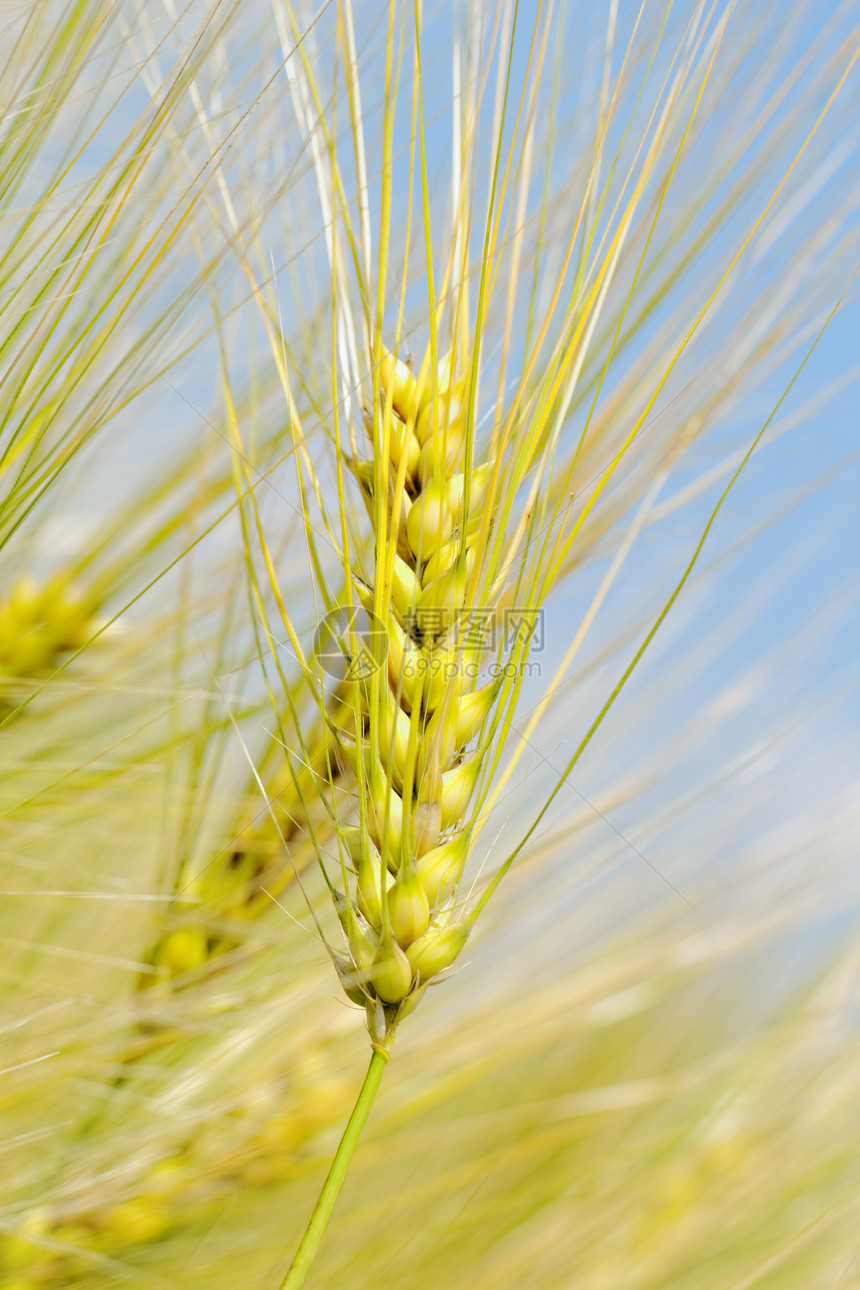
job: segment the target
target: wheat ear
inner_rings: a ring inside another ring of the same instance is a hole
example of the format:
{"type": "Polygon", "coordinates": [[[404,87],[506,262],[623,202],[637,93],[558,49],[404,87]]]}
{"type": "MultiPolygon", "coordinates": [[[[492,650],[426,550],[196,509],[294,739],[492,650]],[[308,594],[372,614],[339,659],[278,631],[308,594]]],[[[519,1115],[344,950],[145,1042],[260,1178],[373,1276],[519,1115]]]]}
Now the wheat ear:
{"type": "Polygon", "coordinates": [[[473,825],[465,820],[489,745],[481,737],[501,688],[496,679],[479,686],[481,639],[474,626],[496,612],[492,591],[480,591],[480,615],[470,613],[491,524],[480,531],[492,508],[492,461],[475,466],[470,458],[469,368],[457,370],[454,350],[433,368],[429,352],[418,375],[383,348],[378,366],[376,407],[364,420],[373,448],[372,460],[348,459],[372,519],[374,556],[369,576],[354,568],[349,592],[368,615],[362,629],[352,616],[345,651],[353,697],[335,734],[340,766],[350,772],[356,784],[356,819],[336,821],[342,888],[332,891],[345,940],[345,954],[332,953],[346,996],[365,1007],[373,1052],[367,1076],[310,1223],[282,1287],[291,1290],[301,1285],[323,1232],[389,1058],[397,1024],[418,1005],[427,987],[453,965],[468,939],[475,918],[458,904],[458,887],[466,864],[473,825]]]}
{"type": "Polygon", "coordinates": [[[354,641],[367,674],[355,678],[357,701],[338,745],[358,784],[358,824],[339,829],[347,889],[337,905],[350,956],[340,974],[350,996],[365,1005],[373,1046],[386,1056],[398,1021],[416,1006],[426,986],[452,965],[468,939],[472,921],[458,910],[456,895],[468,853],[469,829],[463,822],[482,767],[482,749],[474,747],[499,691],[495,681],[478,688],[480,642],[468,604],[470,579],[475,569],[478,531],[488,503],[489,461],[470,471],[465,459],[467,374],[453,371],[453,355],[441,363],[431,383],[427,358],[418,377],[385,350],[380,365],[380,416],[368,422],[376,439],[374,461],[351,463],[373,516],[375,553],[372,585],[356,574],[353,591],[369,616],[371,640],[354,641]]]}
{"type": "Polygon", "coordinates": [[[53,672],[65,656],[78,650],[85,644],[93,630],[93,607],[77,589],[60,575],[42,583],[24,574],[14,582],[0,605],[0,717],[16,709],[28,686],[53,672]]]}

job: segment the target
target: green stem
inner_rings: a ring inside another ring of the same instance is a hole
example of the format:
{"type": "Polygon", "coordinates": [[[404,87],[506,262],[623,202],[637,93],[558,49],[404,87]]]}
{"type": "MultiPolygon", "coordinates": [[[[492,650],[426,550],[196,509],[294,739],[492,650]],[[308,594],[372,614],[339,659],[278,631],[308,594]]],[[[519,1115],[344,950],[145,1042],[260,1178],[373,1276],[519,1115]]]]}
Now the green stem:
{"type": "Polygon", "coordinates": [[[332,1212],[388,1061],[387,1055],[374,1048],[364,1081],[314,1210],[296,1254],[279,1290],[298,1290],[303,1284],[332,1212]]]}

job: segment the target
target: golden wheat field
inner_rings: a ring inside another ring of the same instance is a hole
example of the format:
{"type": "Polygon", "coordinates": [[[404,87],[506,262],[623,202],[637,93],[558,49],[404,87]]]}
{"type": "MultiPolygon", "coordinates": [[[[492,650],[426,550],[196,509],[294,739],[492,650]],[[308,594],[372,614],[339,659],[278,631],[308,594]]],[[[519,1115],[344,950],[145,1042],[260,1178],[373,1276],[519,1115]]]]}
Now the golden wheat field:
{"type": "Polygon", "coordinates": [[[377,1290],[848,1290],[860,1288],[860,794],[858,491],[860,487],[860,8],[842,0],[389,0],[9,0],[0,9],[0,1285],[5,1290],[377,1290]]]}

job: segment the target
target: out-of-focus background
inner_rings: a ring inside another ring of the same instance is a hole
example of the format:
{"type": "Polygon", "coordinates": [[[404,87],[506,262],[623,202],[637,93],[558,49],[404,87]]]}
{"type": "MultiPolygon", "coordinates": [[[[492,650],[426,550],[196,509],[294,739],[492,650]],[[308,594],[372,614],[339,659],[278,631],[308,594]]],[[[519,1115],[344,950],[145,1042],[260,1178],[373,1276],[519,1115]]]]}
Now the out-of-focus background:
{"type": "MultiPolygon", "coordinates": [[[[588,274],[639,177],[643,186],[568,410],[564,446],[589,433],[571,504],[582,507],[620,440],[658,392],[627,457],[591,515],[547,607],[508,754],[519,759],[468,871],[477,883],[522,837],[660,614],[754,438],[763,435],[718,511],[690,578],[481,921],[458,970],[408,1019],[309,1285],[335,1290],[380,1286],[556,1290],[812,1290],[858,1286],[858,695],[860,427],[857,414],[858,18],[852,5],[637,5],[425,6],[421,26],[422,89],[436,272],[444,269],[461,107],[478,82],[485,97],[471,152],[460,158],[477,210],[471,259],[479,267],[500,93],[533,104],[531,134],[503,135],[513,160],[504,212],[526,231],[522,262],[501,261],[522,288],[511,349],[525,353],[558,284],[588,274]],[[571,264],[561,262],[581,202],[587,215],[571,264]],[[550,685],[554,697],[534,732],[527,716],[550,685]]],[[[366,218],[377,263],[384,130],[392,113],[393,217],[383,316],[393,335],[406,271],[401,351],[422,357],[428,337],[420,184],[410,168],[416,16],[388,5],[39,3],[7,6],[2,19],[0,449],[0,823],[2,975],[0,1282],[4,1287],[275,1286],[303,1228],[360,1081],[368,1044],[362,1012],[345,1001],[293,877],[314,821],[293,804],[275,830],[251,765],[275,804],[293,792],[282,757],[313,713],[262,571],[265,549],[304,645],[316,627],[302,510],[336,513],[332,420],[333,300],[362,254],[345,233],[366,218]],[[294,463],[299,439],[319,483],[319,499],[303,500],[294,463]]],[[[491,414],[507,321],[502,302],[486,321],[481,393],[491,414]]],[[[336,299],[337,319],[362,316],[356,271],[351,301],[336,299]]],[[[322,883],[307,870],[307,895],[322,903],[322,883]]]]}

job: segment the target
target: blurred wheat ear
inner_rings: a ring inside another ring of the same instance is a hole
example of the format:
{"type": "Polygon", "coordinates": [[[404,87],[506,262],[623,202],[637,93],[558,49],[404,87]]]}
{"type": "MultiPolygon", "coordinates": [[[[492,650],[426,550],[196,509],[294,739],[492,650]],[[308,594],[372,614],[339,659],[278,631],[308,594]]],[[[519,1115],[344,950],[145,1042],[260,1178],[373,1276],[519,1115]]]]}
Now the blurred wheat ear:
{"type": "MultiPolygon", "coordinates": [[[[850,1284],[850,1202],[838,1139],[851,1042],[830,1067],[817,1022],[843,1024],[846,954],[745,1043],[733,1043],[739,947],[802,934],[806,910],[708,914],[710,839],[697,836],[680,903],[706,926],[642,921],[559,978],[557,944],[592,930],[576,915],[569,868],[597,869],[607,844],[588,827],[647,797],[653,748],[608,777],[597,808],[567,805],[569,778],[672,610],[701,576],[703,551],[756,448],[778,442],[797,379],[853,288],[856,186],[845,178],[857,92],[858,32],[848,13],[801,6],[790,14],[714,6],[433,10],[385,5],[60,5],[44,1],[12,15],[2,40],[0,339],[0,725],[12,771],[2,791],[10,907],[2,912],[13,1001],[3,1091],[13,1186],[1,1215],[0,1268],[7,1287],[277,1283],[287,1220],[292,1240],[347,1109],[361,1015],[374,1048],[369,1074],[285,1287],[302,1284],[402,1022],[389,1098],[317,1268],[319,1284],[375,1285],[395,1272],[409,1285],[685,1286],[850,1284]],[[125,493],[74,550],[54,550],[56,520],[103,507],[115,482],[125,493]],[[133,451],[112,478],[102,456],[118,438],[153,456],[153,483],[129,488],[133,451]],[[783,1149],[810,1080],[824,1085],[818,1128],[783,1149]],[[564,624],[538,685],[530,671],[539,614],[564,624]],[[671,560],[625,570],[665,523],[674,526],[671,560]],[[544,758],[541,740],[574,730],[573,752],[544,758]],[[821,1197],[773,1217],[815,1174],[821,1197]],[[708,964],[725,966],[727,986],[703,988],[708,964]]],[[[650,697],[652,718],[688,675],[715,704],[727,697],[690,662],[650,697]]]]}

